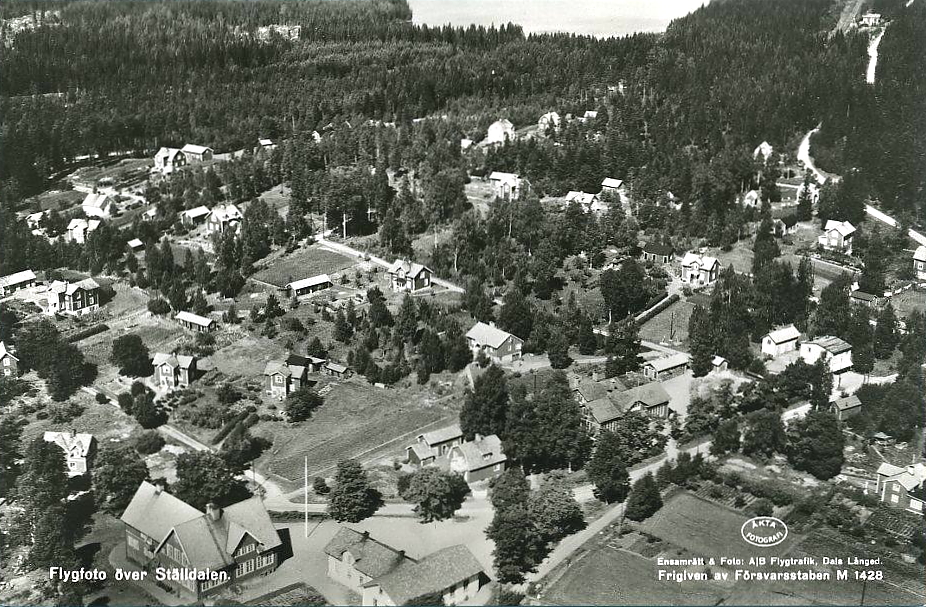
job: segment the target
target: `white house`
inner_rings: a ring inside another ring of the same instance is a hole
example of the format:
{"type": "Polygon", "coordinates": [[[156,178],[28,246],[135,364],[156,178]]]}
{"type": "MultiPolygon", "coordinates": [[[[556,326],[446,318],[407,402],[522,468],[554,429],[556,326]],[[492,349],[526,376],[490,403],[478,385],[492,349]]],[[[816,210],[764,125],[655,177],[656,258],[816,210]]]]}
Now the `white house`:
{"type": "Polygon", "coordinates": [[[800,331],[792,324],[791,324],[770,332],[762,338],[761,347],[762,353],[774,358],[786,352],[793,351],[798,348],[798,341],[801,335],[800,331]]]}
{"type": "Polygon", "coordinates": [[[523,340],[494,326],[479,321],[465,334],[469,345],[475,356],[481,350],[486,353],[489,359],[497,363],[511,362],[520,358],[522,354],[523,340]]]}
{"type": "Polygon", "coordinates": [[[538,121],[538,126],[542,133],[546,133],[549,128],[551,128],[555,131],[559,130],[561,122],[561,117],[555,110],[542,115],[538,121]]]}
{"type": "Polygon", "coordinates": [[[841,252],[847,255],[852,255],[852,238],[856,230],[852,224],[846,221],[842,221],[828,220],[824,228],[824,233],[818,237],[818,244],[825,249],[841,252]]]}
{"type": "Polygon", "coordinates": [[[624,189],[624,184],[623,180],[609,177],[604,179],[601,184],[601,193],[603,194],[607,192],[618,194],[622,193],[624,189]]]}
{"type": "Polygon", "coordinates": [[[514,125],[507,119],[502,119],[493,123],[488,127],[486,139],[482,143],[486,145],[499,144],[503,143],[507,140],[513,140],[515,137],[514,125]]]}
{"type": "Polygon", "coordinates": [[[517,174],[505,172],[495,171],[489,175],[489,180],[493,187],[494,193],[496,197],[506,200],[518,200],[526,188],[526,181],[521,179],[517,174]]]}
{"type": "Polygon", "coordinates": [[[774,149],[772,145],[766,141],[764,141],[755,148],[753,153],[753,157],[757,159],[761,156],[763,162],[767,162],[771,157],[773,153],[774,149]]]}
{"type": "Polygon", "coordinates": [[[225,205],[218,205],[212,209],[208,216],[206,227],[207,233],[223,233],[229,229],[237,230],[243,217],[243,215],[236,205],[230,204],[225,205]]]}
{"type": "Polygon", "coordinates": [[[394,291],[401,291],[416,292],[431,287],[431,280],[433,272],[426,266],[406,260],[396,259],[387,271],[391,278],[391,286],[394,291]]]}
{"type": "Polygon", "coordinates": [[[85,242],[90,233],[98,228],[102,221],[95,219],[88,220],[83,218],[74,218],[69,223],[66,230],[65,240],[82,244],[85,242]]]}
{"type": "Polygon", "coordinates": [[[16,291],[34,286],[37,278],[35,274],[32,270],[27,269],[6,276],[0,277],[0,297],[4,297],[16,291]]]}
{"type": "Polygon", "coordinates": [[[687,252],[683,258],[681,264],[681,277],[683,281],[693,286],[701,286],[708,285],[715,281],[719,274],[720,265],[718,259],[708,256],[691,252],[687,252]]]}
{"type": "Polygon", "coordinates": [[[837,376],[851,368],[853,364],[852,359],[852,346],[844,340],[834,336],[823,336],[800,344],[800,357],[807,364],[814,364],[821,358],[826,361],[831,372],[837,376]]]}
{"type": "Polygon", "coordinates": [[[860,25],[871,27],[880,25],[882,21],[882,15],[878,13],[869,12],[862,15],[860,19],[860,25]]]}
{"type": "Polygon", "coordinates": [[[926,246],[919,246],[916,250],[913,256],[913,260],[914,270],[918,279],[922,280],[926,280],[926,246]]]}
{"type": "Polygon", "coordinates": [[[600,195],[578,191],[570,191],[566,194],[565,201],[568,204],[575,202],[579,204],[586,213],[590,212],[599,215],[606,212],[609,208],[608,204],[601,200],[600,195]]]}
{"type": "Polygon", "coordinates": [[[180,215],[182,223],[188,227],[196,225],[206,220],[210,213],[210,211],[205,205],[201,205],[191,209],[184,210],[180,215]]]}
{"type": "Polygon", "coordinates": [[[87,217],[106,218],[111,216],[114,209],[114,200],[108,195],[100,193],[90,193],[85,198],[81,206],[82,210],[87,217]]]}
{"type": "Polygon", "coordinates": [[[170,174],[187,164],[186,154],[177,148],[161,147],[154,157],[154,166],[153,171],[166,175],[170,174]]]}
{"type": "Polygon", "coordinates": [[[95,451],[96,442],[93,434],[82,433],[46,431],[43,435],[43,440],[57,445],[64,451],[68,470],[68,477],[80,476],[87,473],[95,451]]]}
{"type": "Polygon", "coordinates": [[[330,288],[333,284],[328,273],[306,278],[288,283],[286,287],[290,292],[291,296],[298,297],[312,294],[316,292],[330,288]]]}

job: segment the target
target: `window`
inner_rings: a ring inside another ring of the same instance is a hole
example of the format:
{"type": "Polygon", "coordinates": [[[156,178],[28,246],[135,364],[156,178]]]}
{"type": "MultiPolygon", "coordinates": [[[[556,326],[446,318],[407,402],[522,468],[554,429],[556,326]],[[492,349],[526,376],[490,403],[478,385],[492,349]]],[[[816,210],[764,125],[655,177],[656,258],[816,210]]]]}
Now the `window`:
{"type": "Polygon", "coordinates": [[[3,359],[3,366],[6,367],[10,366],[10,360],[8,357],[3,359]]]}
{"type": "Polygon", "coordinates": [[[923,505],[924,504],[920,501],[915,499],[911,499],[910,504],[911,509],[918,511],[922,511],[923,505]]]}
{"type": "Polygon", "coordinates": [[[140,550],[140,545],[139,540],[133,536],[129,535],[127,537],[127,542],[128,546],[134,550],[140,550]]]}
{"type": "Polygon", "coordinates": [[[894,493],[891,497],[891,502],[894,503],[898,503],[899,501],[899,495],[895,494],[894,493]]]}
{"type": "Polygon", "coordinates": [[[502,464],[498,463],[500,464],[495,464],[494,469],[496,471],[501,471],[502,469],[502,464]]]}
{"type": "Polygon", "coordinates": [[[252,543],[245,546],[243,546],[236,552],[236,556],[239,556],[251,553],[256,549],[256,544],[252,543]]]}

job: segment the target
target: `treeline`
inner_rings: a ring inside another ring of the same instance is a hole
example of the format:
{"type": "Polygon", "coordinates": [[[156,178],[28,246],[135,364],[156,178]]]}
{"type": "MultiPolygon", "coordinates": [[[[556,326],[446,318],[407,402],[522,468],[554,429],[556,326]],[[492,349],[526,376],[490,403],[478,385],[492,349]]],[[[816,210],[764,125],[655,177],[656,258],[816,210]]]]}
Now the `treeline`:
{"type": "Polygon", "coordinates": [[[884,3],[892,19],[879,46],[875,85],[864,83],[864,66],[858,71],[862,80],[854,83],[847,111],[835,112],[828,116],[823,129],[814,140],[814,155],[819,154],[824,169],[844,174],[856,167],[864,191],[869,192],[887,208],[914,217],[921,217],[924,211],[923,192],[926,187],[926,169],[922,161],[926,154],[926,46],[922,43],[926,35],[926,7],[921,3],[914,3],[905,8],[884,3]]]}

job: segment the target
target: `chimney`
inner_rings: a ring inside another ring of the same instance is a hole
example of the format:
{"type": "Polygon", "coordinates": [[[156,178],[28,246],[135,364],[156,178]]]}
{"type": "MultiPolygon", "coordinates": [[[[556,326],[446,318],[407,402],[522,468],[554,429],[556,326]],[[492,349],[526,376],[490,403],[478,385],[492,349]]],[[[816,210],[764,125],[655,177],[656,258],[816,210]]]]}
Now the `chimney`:
{"type": "Polygon", "coordinates": [[[160,495],[164,490],[164,486],[162,482],[158,482],[153,486],[155,487],[154,494],[156,495],[160,495]]]}
{"type": "Polygon", "coordinates": [[[369,539],[369,532],[368,530],[364,530],[362,533],[362,541],[365,541],[369,539]]]}
{"type": "Polygon", "coordinates": [[[213,521],[217,521],[221,518],[222,510],[214,503],[211,502],[206,504],[206,512],[207,516],[213,521]]]}
{"type": "Polygon", "coordinates": [[[914,475],[916,474],[916,469],[915,465],[908,465],[906,468],[907,473],[914,475]]]}
{"type": "Polygon", "coordinates": [[[600,373],[597,371],[593,371],[592,374],[592,381],[597,382],[601,379],[600,373]]]}
{"type": "Polygon", "coordinates": [[[484,437],[481,434],[477,433],[476,433],[474,437],[474,440],[477,441],[482,441],[484,437]]]}
{"type": "Polygon", "coordinates": [[[496,325],[495,321],[489,321],[489,323],[488,323],[490,327],[495,328],[496,326],[496,325]]]}

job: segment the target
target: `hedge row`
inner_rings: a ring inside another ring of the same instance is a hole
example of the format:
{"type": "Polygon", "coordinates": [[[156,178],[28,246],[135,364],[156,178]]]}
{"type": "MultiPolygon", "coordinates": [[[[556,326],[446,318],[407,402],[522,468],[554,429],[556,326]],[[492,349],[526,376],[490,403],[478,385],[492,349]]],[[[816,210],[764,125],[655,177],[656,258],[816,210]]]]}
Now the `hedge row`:
{"type": "Polygon", "coordinates": [[[69,343],[74,343],[92,336],[109,330],[109,325],[102,323],[88,328],[69,335],[66,340],[69,343]]]}
{"type": "Polygon", "coordinates": [[[676,293],[662,300],[660,303],[649,309],[643,314],[640,317],[637,321],[637,325],[642,325],[650,320],[658,314],[680,300],[680,296],[676,293]]]}
{"type": "Polygon", "coordinates": [[[218,444],[228,436],[237,425],[250,415],[248,411],[243,411],[236,415],[225,424],[212,439],[212,444],[218,444]]]}

